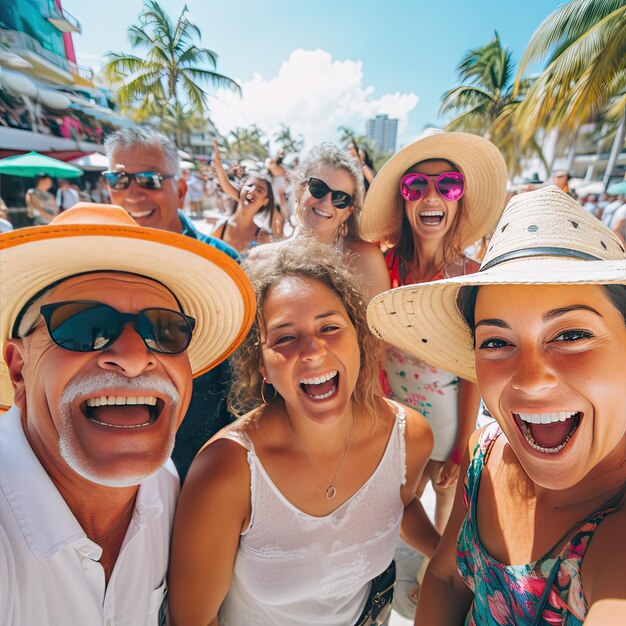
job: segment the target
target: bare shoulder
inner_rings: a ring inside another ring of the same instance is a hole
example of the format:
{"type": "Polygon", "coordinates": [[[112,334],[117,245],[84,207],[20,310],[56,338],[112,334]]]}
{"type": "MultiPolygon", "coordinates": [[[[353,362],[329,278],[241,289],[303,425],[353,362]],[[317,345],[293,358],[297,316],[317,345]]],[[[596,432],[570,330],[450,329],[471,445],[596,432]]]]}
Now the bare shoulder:
{"type": "Polygon", "coordinates": [[[380,249],[376,244],[362,240],[354,240],[350,239],[345,241],[346,246],[350,252],[356,255],[366,257],[379,257],[384,259],[383,255],[380,249]]]}
{"type": "Polygon", "coordinates": [[[425,438],[429,441],[433,440],[432,430],[422,413],[408,406],[402,405],[406,414],[406,436],[407,440],[422,440],[425,438]]]}
{"type": "Polygon", "coordinates": [[[413,450],[418,453],[425,453],[430,455],[434,443],[434,439],[431,427],[421,413],[407,406],[388,399],[387,401],[396,407],[396,411],[404,410],[405,416],[405,439],[407,450],[413,450]]]}
{"type": "Polygon", "coordinates": [[[610,599],[623,601],[622,606],[622,611],[626,612],[626,587],[624,583],[623,573],[626,560],[626,534],[624,530],[626,526],[626,504],[623,500],[621,508],[609,515],[602,521],[595,531],[583,560],[581,575],[584,587],[584,592],[590,607],[595,603],[610,599]]]}
{"type": "Polygon", "coordinates": [[[183,488],[183,493],[187,498],[191,494],[199,500],[205,499],[210,502],[216,497],[230,497],[239,494],[249,497],[250,473],[248,458],[248,451],[244,444],[242,439],[232,434],[245,434],[245,423],[242,418],[234,423],[220,430],[202,449],[193,461],[183,488]]]}
{"type": "Polygon", "coordinates": [[[350,253],[350,259],[365,281],[367,285],[367,294],[370,299],[376,295],[390,288],[390,281],[388,271],[384,257],[379,247],[375,244],[364,241],[347,240],[346,245],[350,253]]]}

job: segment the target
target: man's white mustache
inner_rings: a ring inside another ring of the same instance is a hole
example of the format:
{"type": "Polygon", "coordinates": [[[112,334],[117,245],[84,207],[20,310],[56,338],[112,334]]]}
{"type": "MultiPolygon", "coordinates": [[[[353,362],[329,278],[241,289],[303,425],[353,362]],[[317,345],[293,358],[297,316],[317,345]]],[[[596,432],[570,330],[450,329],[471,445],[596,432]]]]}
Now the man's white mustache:
{"type": "Polygon", "coordinates": [[[130,378],[114,372],[104,372],[87,376],[79,375],[70,380],[63,393],[60,401],[63,406],[68,406],[80,397],[90,397],[106,395],[108,391],[118,392],[122,389],[129,392],[149,392],[142,395],[153,395],[156,391],[158,395],[167,397],[176,406],[179,401],[179,393],[171,381],[151,373],[130,378]]]}

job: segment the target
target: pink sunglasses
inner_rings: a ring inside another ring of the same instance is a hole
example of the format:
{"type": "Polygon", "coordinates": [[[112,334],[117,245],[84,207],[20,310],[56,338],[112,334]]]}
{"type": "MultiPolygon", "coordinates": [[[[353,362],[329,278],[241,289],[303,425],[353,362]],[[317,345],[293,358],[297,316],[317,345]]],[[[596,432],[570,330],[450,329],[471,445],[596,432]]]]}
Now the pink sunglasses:
{"type": "Polygon", "coordinates": [[[404,199],[408,201],[420,200],[427,192],[429,181],[434,178],[435,189],[444,200],[451,201],[459,200],[463,196],[465,184],[465,179],[462,173],[458,172],[446,172],[439,175],[433,176],[429,176],[418,173],[409,173],[403,176],[401,180],[401,194],[404,199]]]}

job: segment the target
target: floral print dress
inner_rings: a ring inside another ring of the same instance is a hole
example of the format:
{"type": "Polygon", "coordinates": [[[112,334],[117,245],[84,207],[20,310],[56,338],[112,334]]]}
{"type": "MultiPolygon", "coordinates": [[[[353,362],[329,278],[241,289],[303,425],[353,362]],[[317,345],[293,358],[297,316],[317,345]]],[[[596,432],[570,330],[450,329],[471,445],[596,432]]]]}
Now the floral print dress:
{"type": "MultiPolygon", "coordinates": [[[[434,446],[430,458],[435,461],[446,462],[455,444],[458,427],[458,410],[460,379],[455,375],[433,367],[390,345],[385,355],[381,380],[383,392],[386,396],[419,411],[428,421],[434,436],[434,446]]],[[[415,283],[394,248],[386,253],[385,258],[392,288],[415,283]]],[[[461,257],[456,263],[450,264],[438,274],[432,277],[431,281],[438,280],[446,277],[474,273],[480,268],[477,263],[466,257],[461,257]]]]}
{"type": "Polygon", "coordinates": [[[582,626],[588,610],[580,575],[583,557],[596,528],[605,517],[619,508],[624,496],[624,489],[612,499],[567,532],[547,554],[536,562],[526,565],[506,566],[488,555],[479,537],[476,521],[476,506],[481,473],[493,444],[501,432],[497,424],[493,423],[485,428],[475,449],[465,482],[465,501],[467,512],[458,536],[456,557],[458,570],[465,583],[474,592],[474,598],[465,622],[465,626],[524,626],[536,623],[543,625],[582,626]],[[559,568],[540,619],[535,623],[535,615],[555,565],[559,568]],[[559,556],[560,566],[552,555],[562,546],[559,556]]]}

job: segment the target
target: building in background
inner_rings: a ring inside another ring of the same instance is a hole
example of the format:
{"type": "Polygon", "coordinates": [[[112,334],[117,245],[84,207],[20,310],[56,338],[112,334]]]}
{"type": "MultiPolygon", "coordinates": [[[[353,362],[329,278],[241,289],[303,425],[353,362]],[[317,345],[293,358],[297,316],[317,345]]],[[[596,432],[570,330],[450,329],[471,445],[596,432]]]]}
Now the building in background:
{"type": "Polygon", "coordinates": [[[390,118],[385,114],[381,114],[372,119],[367,120],[366,127],[366,132],[367,138],[373,141],[381,151],[394,153],[396,149],[398,119],[390,118]]]}
{"type": "Polygon", "coordinates": [[[61,0],[0,0],[0,158],[34,150],[62,160],[68,160],[96,152],[104,153],[103,140],[107,133],[132,122],[114,111],[103,86],[95,83],[92,69],[77,66],[72,35],[81,32],[80,23],[62,7],[61,0]]]}
{"type": "MultiPolygon", "coordinates": [[[[133,126],[133,122],[115,111],[105,85],[99,83],[90,68],[80,67],[76,61],[73,36],[81,32],[80,23],[62,7],[61,0],[0,0],[0,159],[33,150],[63,161],[78,159],[84,175],[75,181],[85,199],[91,197],[91,189],[97,189],[100,172],[107,167],[100,164],[104,151],[103,141],[107,134],[123,126],[133,126]]],[[[0,179],[0,195],[9,208],[10,218],[15,228],[29,224],[25,203],[25,190],[34,185],[31,178],[3,175],[0,179]]],[[[73,3],[82,7],[84,3],[73,3]]]]}

